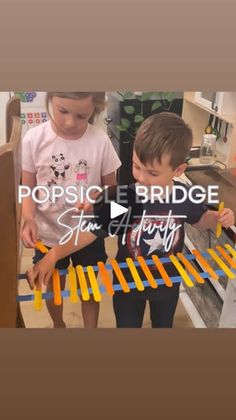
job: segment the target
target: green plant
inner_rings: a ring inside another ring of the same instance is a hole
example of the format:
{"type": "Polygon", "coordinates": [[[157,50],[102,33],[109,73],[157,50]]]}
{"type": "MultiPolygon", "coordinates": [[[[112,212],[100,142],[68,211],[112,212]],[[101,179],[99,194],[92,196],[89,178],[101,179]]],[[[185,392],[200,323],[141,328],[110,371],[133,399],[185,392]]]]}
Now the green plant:
{"type": "Polygon", "coordinates": [[[128,133],[132,138],[134,138],[140,125],[147,116],[148,115],[144,115],[144,101],[154,100],[154,102],[152,103],[150,115],[156,112],[169,111],[173,101],[175,98],[175,92],[149,92],[135,93],[126,91],[122,93],[124,102],[127,103],[123,107],[124,111],[127,115],[127,118],[121,118],[121,124],[116,126],[119,131],[124,131],[128,133]],[[128,104],[129,100],[133,104],[128,104]]]}

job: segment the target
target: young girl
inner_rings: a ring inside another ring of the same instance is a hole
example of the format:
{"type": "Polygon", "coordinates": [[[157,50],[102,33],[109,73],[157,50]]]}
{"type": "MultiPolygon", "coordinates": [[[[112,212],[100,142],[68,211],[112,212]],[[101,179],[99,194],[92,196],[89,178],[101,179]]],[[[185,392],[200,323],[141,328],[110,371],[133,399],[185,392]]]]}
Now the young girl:
{"type": "MultiPolygon", "coordinates": [[[[105,107],[105,92],[48,92],[46,98],[46,106],[49,117],[49,121],[29,130],[23,140],[22,184],[29,186],[31,190],[36,186],[46,186],[49,191],[49,199],[44,203],[35,203],[31,197],[23,198],[23,216],[22,239],[25,247],[35,247],[36,240],[40,239],[44,245],[50,248],[59,243],[63,236],[67,233],[66,226],[75,227],[78,223],[78,219],[73,218],[69,209],[76,205],[67,203],[64,195],[53,200],[51,192],[57,186],[63,187],[74,186],[80,191],[79,187],[86,189],[90,186],[116,185],[116,171],[121,164],[108,136],[103,129],[93,124],[105,107]]],[[[105,262],[107,258],[103,239],[97,239],[91,246],[60,260],[57,265],[57,269],[67,269],[71,259],[74,266],[79,265],[93,265],[99,260],[105,262]]],[[[92,299],[87,302],[82,301],[82,314],[85,327],[96,328],[98,320],[99,304],[92,299]]],[[[46,300],[47,307],[55,327],[66,327],[63,318],[63,306],[55,306],[52,300],[46,300]]],[[[35,249],[34,264],[42,258],[43,254],[35,249]]],[[[61,289],[65,288],[65,276],[61,276],[61,289]]],[[[38,198],[43,198],[43,190],[38,191],[38,198]]],[[[52,281],[47,287],[48,291],[52,290],[52,281]]]]}

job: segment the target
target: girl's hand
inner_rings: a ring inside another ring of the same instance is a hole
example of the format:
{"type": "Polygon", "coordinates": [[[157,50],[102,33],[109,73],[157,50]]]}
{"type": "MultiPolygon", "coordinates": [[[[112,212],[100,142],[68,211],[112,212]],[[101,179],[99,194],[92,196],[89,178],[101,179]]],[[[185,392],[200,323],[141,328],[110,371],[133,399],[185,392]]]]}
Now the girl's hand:
{"type": "Polygon", "coordinates": [[[42,285],[47,286],[48,283],[55,267],[56,261],[53,255],[53,254],[54,253],[49,251],[43,258],[32,267],[27,270],[26,273],[26,277],[28,282],[31,289],[34,289],[35,285],[37,290],[42,289],[42,285]]]}
{"type": "Polygon", "coordinates": [[[34,248],[35,246],[35,244],[38,238],[38,226],[35,220],[33,219],[29,219],[24,222],[21,233],[21,238],[23,242],[25,247],[30,248],[34,248]]]}
{"type": "Polygon", "coordinates": [[[227,228],[235,224],[235,218],[234,213],[231,209],[227,208],[224,208],[218,215],[217,220],[223,227],[227,228]]]}

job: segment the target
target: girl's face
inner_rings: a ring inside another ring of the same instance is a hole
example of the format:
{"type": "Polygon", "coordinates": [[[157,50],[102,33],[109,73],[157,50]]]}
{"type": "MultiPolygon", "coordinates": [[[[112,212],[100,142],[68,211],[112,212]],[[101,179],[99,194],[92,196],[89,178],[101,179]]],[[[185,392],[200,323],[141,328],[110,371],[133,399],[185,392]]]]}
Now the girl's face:
{"type": "Polygon", "coordinates": [[[71,99],[58,97],[54,96],[51,101],[53,120],[52,122],[54,129],[58,135],[66,139],[70,140],[74,140],[79,138],[83,135],[87,128],[88,121],[94,111],[94,107],[93,100],[92,96],[84,98],[78,99],[71,99]]]}

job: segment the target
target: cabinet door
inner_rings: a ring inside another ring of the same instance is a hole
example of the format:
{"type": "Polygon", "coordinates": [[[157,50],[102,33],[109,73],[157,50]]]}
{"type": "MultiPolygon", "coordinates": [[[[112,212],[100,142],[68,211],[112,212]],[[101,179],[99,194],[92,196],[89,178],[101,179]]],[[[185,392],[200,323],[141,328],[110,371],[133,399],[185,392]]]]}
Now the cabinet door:
{"type": "Polygon", "coordinates": [[[216,102],[217,92],[196,92],[195,97],[195,101],[200,104],[211,110],[215,110],[216,102]]]}

